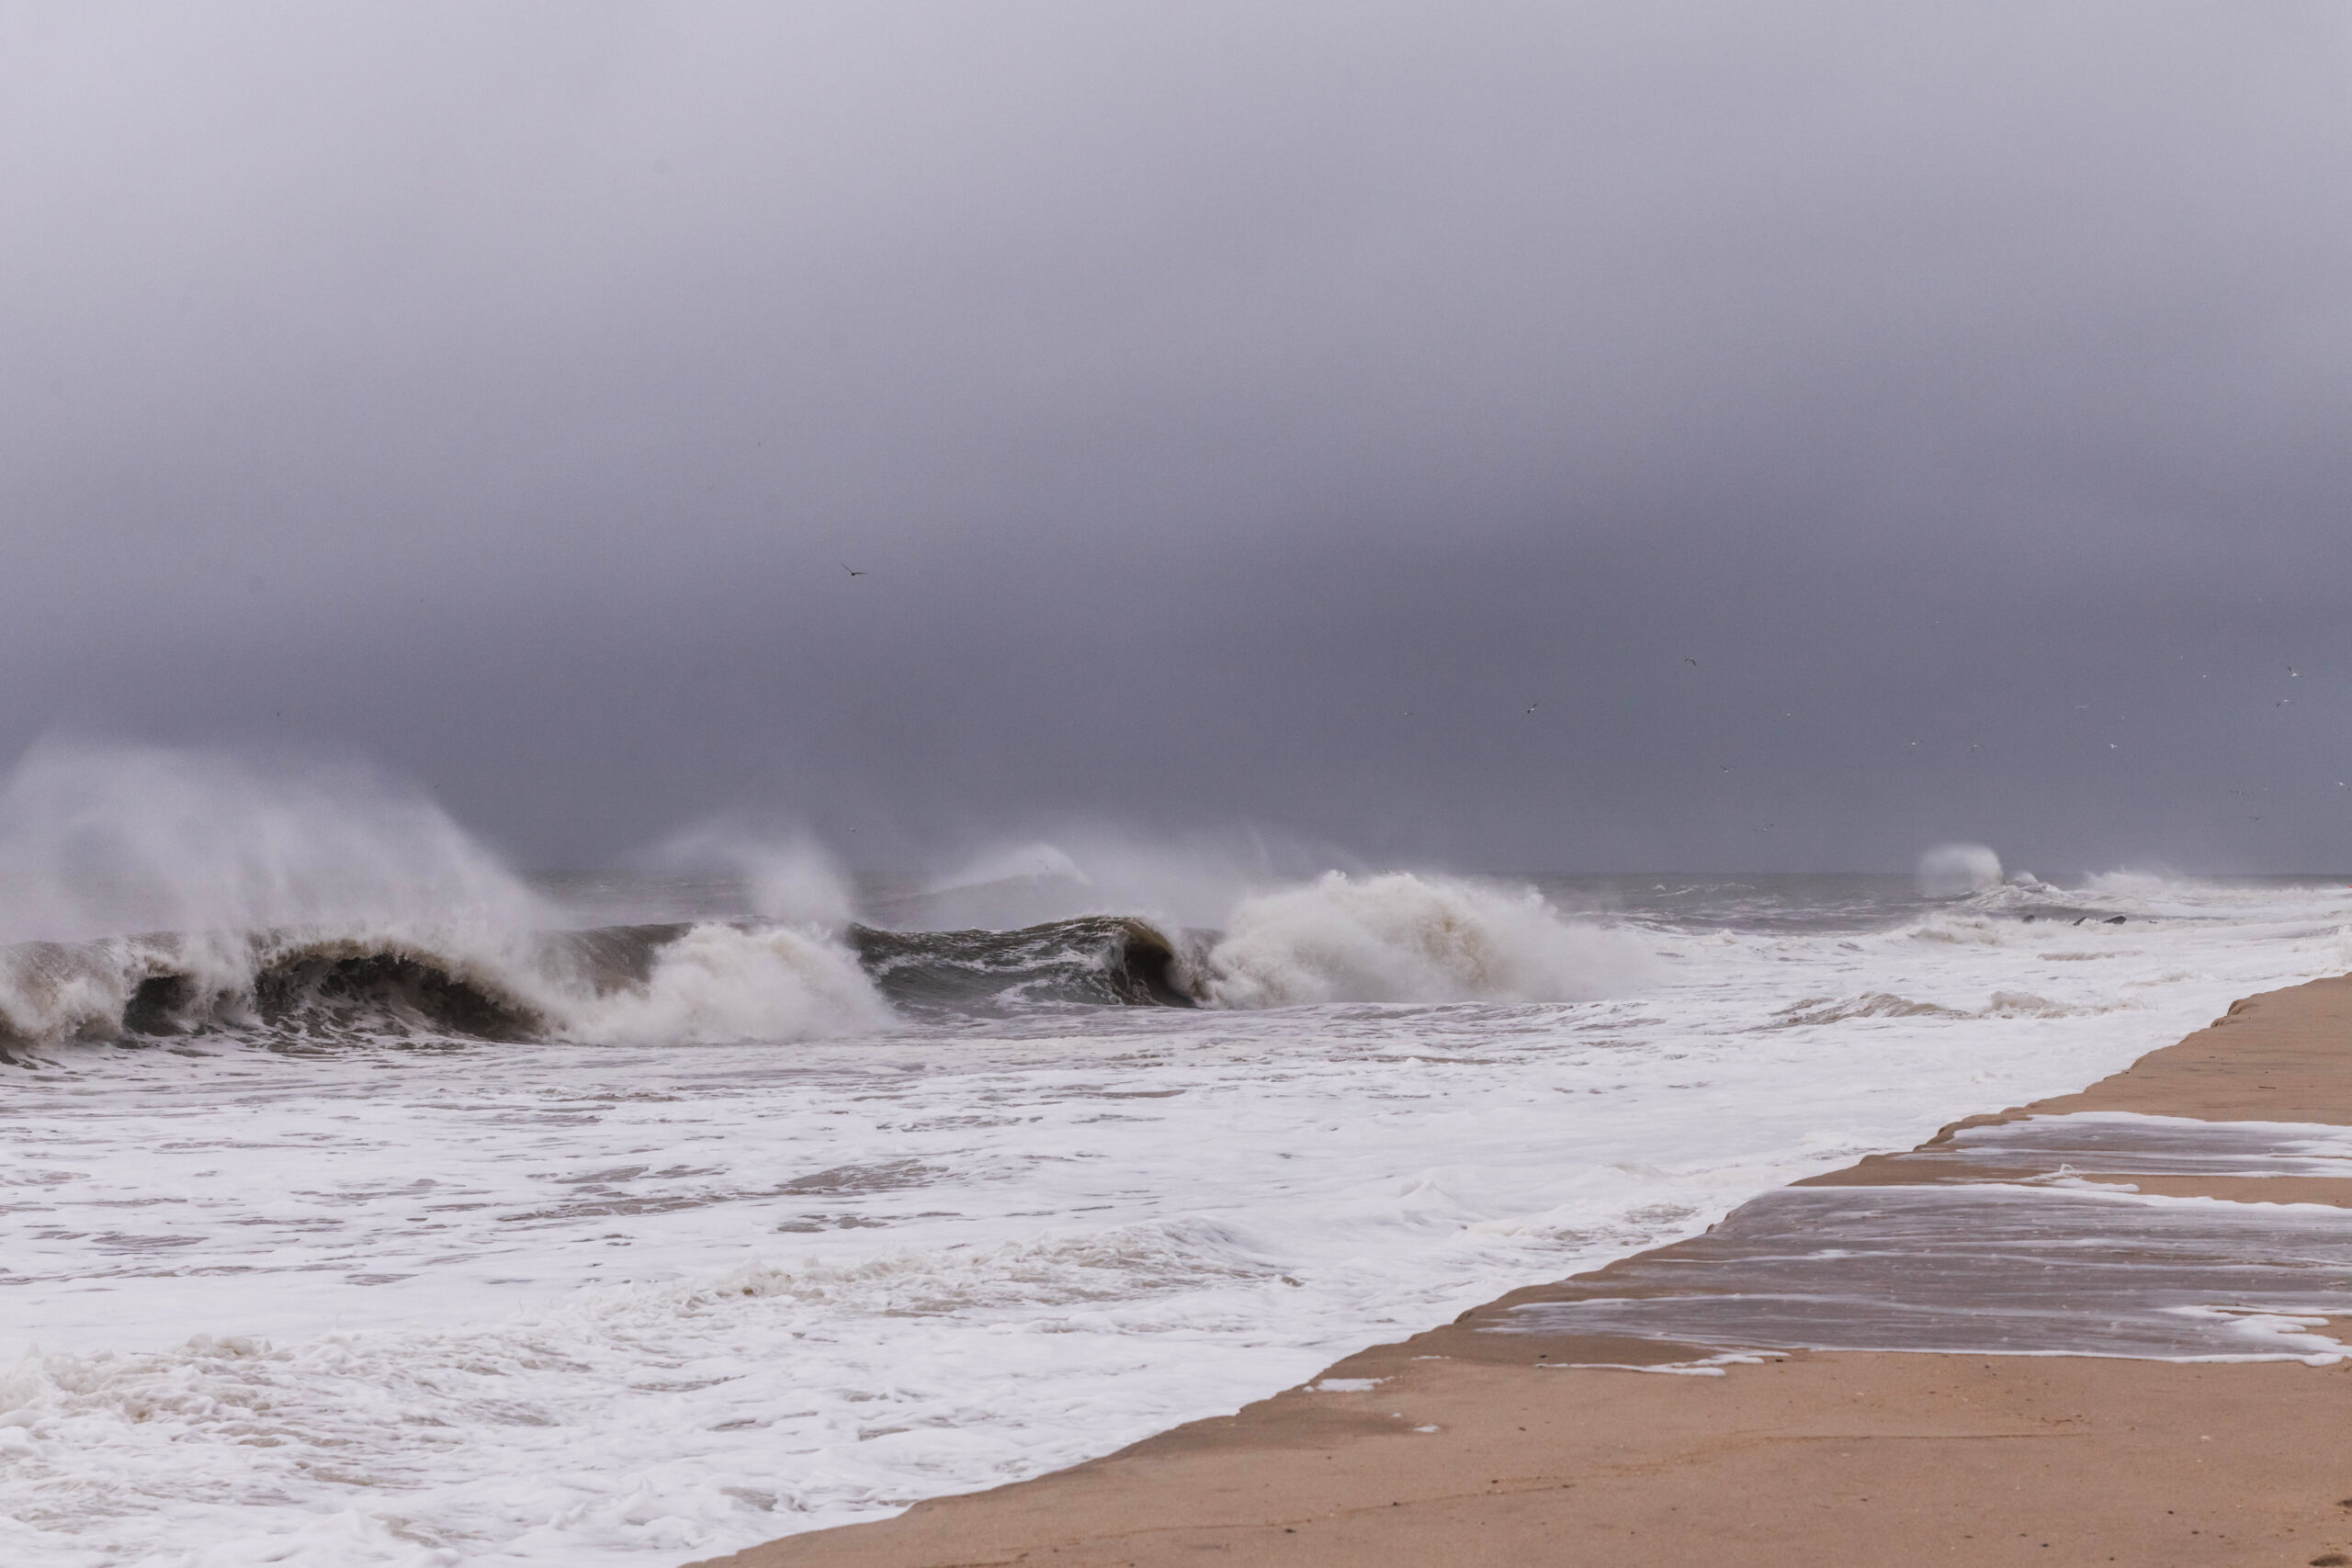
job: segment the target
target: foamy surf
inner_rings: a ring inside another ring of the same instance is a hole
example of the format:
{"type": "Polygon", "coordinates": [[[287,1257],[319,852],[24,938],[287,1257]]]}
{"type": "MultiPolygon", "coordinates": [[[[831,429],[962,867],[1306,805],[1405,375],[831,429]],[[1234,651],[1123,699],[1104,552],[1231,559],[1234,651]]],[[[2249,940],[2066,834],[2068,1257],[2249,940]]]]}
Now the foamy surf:
{"type": "Polygon", "coordinates": [[[629,1045],[849,1037],[902,1024],[906,1011],[996,1013],[1060,1002],[1262,1008],[1340,1003],[1552,1002],[1588,999],[1638,982],[1647,962],[1637,941],[1560,916],[1536,890],[1403,872],[1282,882],[1261,841],[1254,869],[1222,851],[1155,848],[1092,834],[1076,853],[1042,842],[988,852],[917,893],[896,922],[860,923],[857,896],[824,848],[805,837],[719,818],[674,834],[646,853],[647,865],[729,873],[743,906],[734,917],[571,931],[561,904],[516,875],[415,789],[351,763],[54,741],[32,749],[0,788],[0,1049],[220,1032],[312,1038],[561,1039],[629,1045]],[[999,919],[975,927],[942,929],[988,909],[999,919]]]}
{"type": "Polygon", "coordinates": [[[1335,871],[1305,886],[1244,898],[1204,958],[1205,997],[1222,1006],[1256,1008],[1341,1002],[1562,1002],[1589,1000],[1634,986],[1655,970],[1645,945],[1622,934],[1563,919],[1537,891],[1401,873],[1358,878],[1335,871]]]}
{"type": "Polygon", "coordinates": [[[695,924],[544,933],[493,933],[374,928],[158,934],[76,944],[28,943],[0,950],[0,1049],[22,1050],[74,1042],[158,1041],[207,1036],[265,1043],[560,1038],[613,1043],[680,1043],[758,1038],[784,1041],[838,1036],[889,1026],[895,1016],[842,940],[794,928],[695,924]]]}
{"type": "Polygon", "coordinates": [[[752,931],[707,923],[694,928],[658,949],[645,981],[577,1002],[550,1031],[571,1039],[614,1044],[689,1043],[757,1039],[789,1041],[845,1035],[888,1028],[896,1017],[846,945],[791,927],[752,931]]]}
{"type": "Polygon", "coordinates": [[[1012,931],[905,931],[853,924],[835,930],[756,919],[546,931],[369,921],[326,928],[155,933],[79,943],[31,942],[0,949],[0,1047],[222,1033],[356,1041],[368,1038],[556,1039],[631,1045],[848,1037],[899,1026],[907,1013],[992,1013],[1058,1003],[1259,1009],[1345,1003],[1560,1002],[1592,998],[1639,985],[1656,967],[1637,937],[1564,917],[1533,890],[1398,873],[1355,880],[1337,872],[1307,886],[1242,899],[1225,931],[1167,932],[1138,916],[1082,917],[1012,931]]]}
{"type": "MultiPolygon", "coordinates": [[[[2199,1024],[2235,996],[2345,964],[2342,890],[2164,887],[2162,919],[2142,888],[2069,895],[2134,919],[2081,961],[2049,958],[2016,909],[1854,904],[1836,886],[1804,902],[1736,886],[1618,896],[1615,935],[1648,948],[1652,984],[1614,999],[1189,1009],[1047,998],[975,1032],[969,1002],[1009,975],[1104,976],[1072,954],[1136,931],[1108,920],[1049,936],[891,933],[883,991],[919,973],[944,1003],[902,1002],[893,1029],[841,1042],[673,1044],[675,1019],[618,1044],[528,1039],[457,1049],[254,1053],[229,1032],[180,1036],[170,1051],[55,1051],[10,1083],[0,1156],[0,1255],[20,1290],[0,1292],[13,1350],[40,1345],[0,1391],[0,1553],[82,1568],[128,1562],[288,1557],[329,1568],[452,1561],[611,1564],[686,1559],[1037,1472],[1296,1382],[1357,1345],[1424,1326],[1506,1291],[1698,1230],[1753,1193],[1875,1149],[1908,1146],[1955,1115],[2075,1087],[2199,1024]],[[1923,942],[1928,922],[1998,920],[2016,942],[1923,942]]],[[[761,929],[715,922],[680,953],[722,979],[761,929]]],[[[691,923],[632,959],[650,976],[691,923]]],[[[1409,908],[1447,907],[1426,886],[1396,895],[1409,908]]]]}
{"type": "Polygon", "coordinates": [[[1757,1191],[1877,1149],[1907,1147],[1957,1115],[2075,1088],[2199,1025],[2235,997],[2352,964],[2345,889],[2120,877],[2062,887],[2015,875],[1927,899],[1907,878],[1507,883],[1397,872],[1281,877],[1261,862],[1192,874],[1158,852],[987,856],[872,908],[792,834],[697,829],[648,859],[718,883],[600,881],[593,908],[513,875],[412,794],[347,776],[130,758],[114,780],[89,752],[53,755],[6,791],[0,856],[38,895],[0,935],[0,1013],[19,1064],[1,1076],[0,1350],[25,1357],[0,1383],[0,1558],[97,1568],[130,1562],[634,1564],[686,1559],[1037,1472],[1291,1384],[1350,1349],[1707,1224],[1757,1191]],[[961,924],[986,897],[1003,922],[961,924]]]}

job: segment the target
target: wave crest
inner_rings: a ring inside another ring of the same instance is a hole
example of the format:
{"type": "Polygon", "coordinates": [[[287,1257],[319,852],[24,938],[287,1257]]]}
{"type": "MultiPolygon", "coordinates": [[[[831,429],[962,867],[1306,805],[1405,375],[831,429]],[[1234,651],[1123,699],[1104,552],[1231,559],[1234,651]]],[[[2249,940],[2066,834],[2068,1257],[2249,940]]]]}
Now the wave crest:
{"type": "Polygon", "coordinates": [[[354,929],[336,932],[163,933],[77,944],[38,942],[0,949],[0,1047],[232,1032],[281,1042],[427,1036],[497,1041],[560,1037],[595,1043],[695,1043],[738,1039],[799,1040],[886,1027],[894,1015],[847,946],[802,930],[702,924],[623,927],[490,938],[479,934],[354,929]]]}
{"type": "Polygon", "coordinates": [[[695,1043],[754,1039],[789,1041],[854,1033],[888,1027],[894,1016],[850,949],[793,927],[745,929],[729,925],[696,925],[658,951],[645,982],[574,1005],[559,1027],[567,1037],[609,1044],[695,1043]]]}
{"type": "Polygon", "coordinates": [[[1204,960],[1203,991],[1213,1004],[1239,1009],[1330,1003],[1563,1002],[1593,999],[1644,976],[1651,964],[1647,952],[1624,932],[1566,921],[1537,892],[1399,872],[1357,878],[1334,871],[1306,886],[1243,899],[1204,960]]]}
{"type": "Polygon", "coordinates": [[[498,1041],[548,1038],[626,1045],[837,1038],[895,1026],[899,1012],[969,1014],[1035,1006],[1198,1005],[1193,977],[1201,938],[1173,940],[1141,919],[1096,916],[1008,931],[894,931],[851,924],[838,937],[806,927],[756,921],[652,924],[514,934],[361,928],[333,931],[159,933],[81,943],[30,942],[0,949],[0,1060],[11,1046],[234,1032],[278,1042],[428,1036],[498,1041]]]}

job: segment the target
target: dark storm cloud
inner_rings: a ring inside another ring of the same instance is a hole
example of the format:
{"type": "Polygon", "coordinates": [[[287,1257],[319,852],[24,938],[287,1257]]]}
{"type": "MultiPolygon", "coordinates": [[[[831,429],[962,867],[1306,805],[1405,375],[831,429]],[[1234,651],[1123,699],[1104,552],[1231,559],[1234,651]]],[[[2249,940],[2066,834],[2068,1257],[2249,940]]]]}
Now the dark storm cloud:
{"type": "Polygon", "coordinates": [[[2341,865],[2352,820],[2346,639],[2352,231],[2338,188],[2352,139],[2352,31],[2334,6],[2233,6],[468,7],[16,6],[2,18],[0,520],[1,743],[62,723],[171,739],[348,745],[413,773],[530,860],[593,859],[721,806],[778,804],[886,852],[1077,815],[1184,826],[1264,820],[1391,854],[1500,865],[1901,865],[1928,839],[1973,835],[2044,871],[2142,856],[2219,867],[2341,865]]]}

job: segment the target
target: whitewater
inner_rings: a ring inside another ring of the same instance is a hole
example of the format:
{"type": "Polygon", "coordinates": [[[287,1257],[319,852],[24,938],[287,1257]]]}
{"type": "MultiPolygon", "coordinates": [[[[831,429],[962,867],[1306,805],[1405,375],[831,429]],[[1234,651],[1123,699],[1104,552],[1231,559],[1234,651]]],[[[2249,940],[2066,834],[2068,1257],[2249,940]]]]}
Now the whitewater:
{"type": "Polygon", "coordinates": [[[2352,967],[2352,892],[2338,878],[2228,882],[2116,873],[2041,881],[1973,846],[1929,853],[1916,877],[1474,877],[1359,866],[1235,877],[1192,854],[1023,844],[916,883],[860,883],[808,842],[711,829],[680,837],[665,864],[594,879],[514,877],[423,799],[374,780],[145,751],[54,749],[28,759],[0,795],[0,1558],[56,1564],[672,1563],[1041,1472],[1296,1383],[1350,1349],[1429,1326],[1503,1292],[1698,1231],[1765,1188],[1926,1137],[1952,1118],[2079,1087],[2207,1021],[2237,996],[2352,967]]]}

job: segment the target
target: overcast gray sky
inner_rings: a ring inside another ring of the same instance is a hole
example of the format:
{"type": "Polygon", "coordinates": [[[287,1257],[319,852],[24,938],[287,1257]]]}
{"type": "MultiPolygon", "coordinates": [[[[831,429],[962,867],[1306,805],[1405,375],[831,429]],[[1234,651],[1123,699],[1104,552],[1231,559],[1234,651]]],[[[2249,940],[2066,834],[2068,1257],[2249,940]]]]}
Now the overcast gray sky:
{"type": "Polygon", "coordinates": [[[2336,4],[1376,4],[138,5],[0,4],[0,753],[51,732],[360,752],[410,775],[527,863],[590,864],[715,810],[780,812],[875,860],[1083,818],[1169,832],[1253,823],[1391,858],[1507,869],[1890,867],[1955,836],[2049,873],[2135,862],[2232,871],[2352,866],[2352,12],[2336,4]]]}

